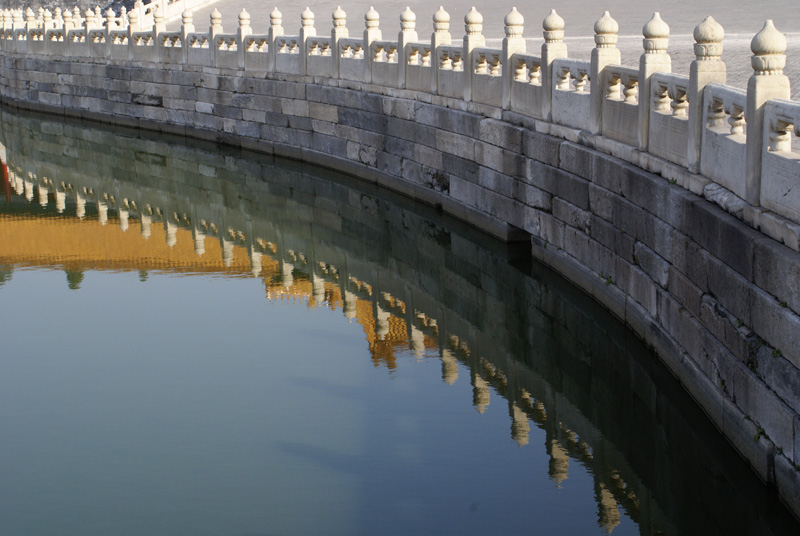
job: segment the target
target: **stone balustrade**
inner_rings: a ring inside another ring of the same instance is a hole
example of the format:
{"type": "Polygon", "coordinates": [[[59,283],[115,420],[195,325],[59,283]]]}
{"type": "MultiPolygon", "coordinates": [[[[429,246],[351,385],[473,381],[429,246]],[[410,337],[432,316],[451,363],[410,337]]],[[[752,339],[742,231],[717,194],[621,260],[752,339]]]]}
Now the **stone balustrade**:
{"type": "MultiPolygon", "coordinates": [[[[9,53],[82,58],[93,61],[132,61],[167,66],[179,64],[186,68],[238,70],[256,74],[276,73],[329,78],[381,86],[386,91],[406,89],[432,95],[418,98],[427,102],[434,96],[460,100],[461,107],[496,118],[505,110],[519,115],[518,122],[549,134],[587,144],[675,182],[702,196],[713,185],[713,199],[745,221],[796,250],[800,249],[800,189],[793,188],[800,180],[799,151],[793,141],[800,130],[796,103],[789,102],[789,82],[784,73],[786,39],[769,20],[752,41],[754,73],[746,91],[725,85],[726,70],[721,58],[724,29],[709,16],[694,31],[696,57],[687,75],[670,73],[669,27],[657,13],[643,28],[643,52],[638,65],[623,66],[617,44],[618,25],[607,11],[594,25],[596,47],[589,62],[569,58],[564,40],[564,20],[553,10],[543,21],[544,43],[538,56],[527,52],[523,16],[514,8],[505,19],[505,35],[500,48],[488,48],[482,32],[483,17],[473,8],[465,17],[465,34],[461,43],[452,39],[449,14],[441,7],[433,16],[434,30],[428,41],[418,39],[415,14],[408,8],[400,15],[401,29],[396,41],[382,39],[379,13],[372,7],[364,16],[364,32],[357,37],[349,34],[345,12],[339,7],[332,15],[331,33],[317,34],[314,12],[304,10],[298,34],[285,34],[281,12],[276,8],[271,14],[267,33],[254,34],[249,13],[241,11],[236,32],[225,33],[219,11],[212,12],[207,32],[197,32],[191,11],[175,14],[177,2],[158,0],[145,5],[138,1],[132,12],[68,11],[3,11],[0,50],[9,53]],[[181,29],[167,32],[165,21],[182,17],[181,29]]],[[[199,7],[210,0],[193,1],[199,7]]]]}

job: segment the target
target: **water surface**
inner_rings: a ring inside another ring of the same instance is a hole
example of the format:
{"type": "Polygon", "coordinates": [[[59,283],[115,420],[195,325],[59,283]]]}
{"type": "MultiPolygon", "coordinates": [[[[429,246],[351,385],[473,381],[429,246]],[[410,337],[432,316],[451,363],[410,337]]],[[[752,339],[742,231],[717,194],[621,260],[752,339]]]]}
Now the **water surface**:
{"type": "Polygon", "coordinates": [[[0,530],[3,535],[140,534],[244,535],[267,534],[797,534],[798,525],[725,442],[653,354],[594,303],[550,271],[527,263],[527,248],[506,247],[432,211],[335,173],[222,148],[3,112],[2,131],[8,174],[0,207],[0,321],[4,334],[0,366],[0,530]]]}

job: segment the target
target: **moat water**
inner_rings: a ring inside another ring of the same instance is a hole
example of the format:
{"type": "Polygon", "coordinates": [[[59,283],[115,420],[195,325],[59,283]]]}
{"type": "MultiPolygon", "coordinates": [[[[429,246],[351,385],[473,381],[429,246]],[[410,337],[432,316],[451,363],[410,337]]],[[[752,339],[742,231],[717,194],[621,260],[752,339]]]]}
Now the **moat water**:
{"type": "Polygon", "coordinates": [[[433,211],[334,172],[223,148],[3,111],[0,133],[7,168],[0,197],[0,323],[4,333],[0,363],[0,535],[520,534],[797,534],[800,527],[719,434],[652,353],[591,300],[549,270],[529,263],[527,246],[504,246],[433,211]]]}

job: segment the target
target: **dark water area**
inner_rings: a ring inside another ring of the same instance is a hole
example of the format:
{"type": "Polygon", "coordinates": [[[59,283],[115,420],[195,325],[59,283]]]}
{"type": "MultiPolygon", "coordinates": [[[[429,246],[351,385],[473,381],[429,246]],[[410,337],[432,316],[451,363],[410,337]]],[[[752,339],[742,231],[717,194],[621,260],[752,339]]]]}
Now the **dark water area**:
{"type": "Polygon", "coordinates": [[[547,268],[531,264],[526,246],[505,246],[435,211],[335,172],[231,149],[4,110],[0,132],[6,166],[0,203],[0,454],[0,535],[140,534],[668,534],[798,534],[799,525],[725,441],[655,356],[594,302],[547,268]]]}

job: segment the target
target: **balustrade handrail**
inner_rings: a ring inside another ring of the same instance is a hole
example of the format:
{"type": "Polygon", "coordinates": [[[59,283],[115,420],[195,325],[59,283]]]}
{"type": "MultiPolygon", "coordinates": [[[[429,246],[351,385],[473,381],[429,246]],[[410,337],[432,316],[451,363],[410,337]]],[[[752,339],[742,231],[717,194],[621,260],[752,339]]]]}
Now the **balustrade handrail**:
{"type": "Polygon", "coordinates": [[[139,1],[131,12],[56,10],[55,16],[47,10],[37,16],[30,10],[3,10],[0,49],[5,53],[181,64],[233,70],[329,77],[426,92],[499,108],[554,125],[549,132],[566,138],[587,140],[598,148],[632,160],[646,169],[653,158],[636,160],[636,154],[653,155],[667,163],[652,169],[672,178],[680,174],[681,184],[700,194],[711,181],[723,186],[756,210],[769,210],[790,221],[788,225],[800,224],[800,188],[793,188],[800,180],[800,155],[793,150],[792,137],[800,135],[800,103],[790,101],[789,82],[784,73],[786,39],[769,20],[751,42],[753,74],[746,92],[726,85],[725,66],[721,59],[724,30],[711,16],[695,28],[695,57],[688,75],[672,74],[668,50],[669,28],[657,13],[643,28],[643,50],[638,67],[622,65],[617,42],[617,25],[607,12],[595,25],[595,44],[590,62],[569,59],[564,41],[564,20],[553,10],[543,22],[544,43],[539,54],[526,52],[522,16],[515,8],[505,19],[505,37],[500,48],[485,47],[481,16],[474,9],[466,15],[464,43],[450,42],[450,17],[442,8],[433,15],[434,31],[429,42],[418,38],[415,29],[416,16],[408,9],[401,14],[401,30],[396,41],[381,39],[378,14],[372,7],[365,17],[365,31],[359,37],[349,37],[344,10],[336,9],[331,34],[316,36],[313,13],[307,9],[301,16],[302,27],[296,35],[285,35],[279,10],[271,12],[269,33],[252,35],[249,16],[243,9],[237,33],[224,33],[220,13],[214,9],[207,32],[196,32],[191,9],[215,0],[155,1],[145,4],[139,1]],[[177,17],[175,9],[185,4],[180,31],[166,32],[166,21],[177,17]]]}

